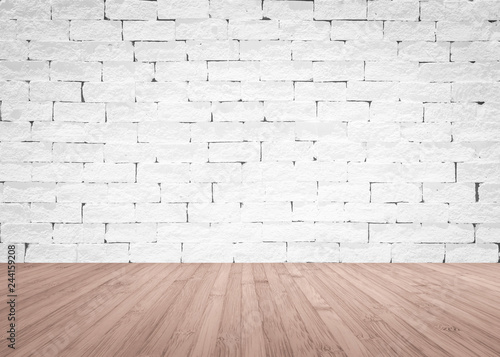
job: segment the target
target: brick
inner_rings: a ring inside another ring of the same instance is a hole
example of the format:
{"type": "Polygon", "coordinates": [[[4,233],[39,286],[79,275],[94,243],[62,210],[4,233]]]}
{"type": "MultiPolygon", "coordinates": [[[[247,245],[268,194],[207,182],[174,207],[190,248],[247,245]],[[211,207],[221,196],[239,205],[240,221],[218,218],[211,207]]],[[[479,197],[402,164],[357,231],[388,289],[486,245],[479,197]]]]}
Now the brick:
{"type": "Polygon", "coordinates": [[[212,202],[212,183],[161,183],[161,202],[184,202],[203,203],[207,203],[212,202]]]}
{"type": "Polygon", "coordinates": [[[33,166],[31,179],[34,181],[51,182],[82,182],[83,176],[83,164],[79,163],[41,163],[35,164],[33,166]]]}
{"type": "Polygon", "coordinates": [[[362,80],[364,77],[364,63],[360,61],[331,61],[327,62],[313,62],[313,75],[315,83],[316,82],[343,81],[348,80],[355,80],[357,79],[362,80]]]}
{"type": "Polygon", "coordinates": [[[27,182],[31,181],[32,169],[32,165],[28,163],[0,163],[0,181],[14,181],[27,182]]]}
{"type": "Polygon", "coordinates": [[[449,208],[450,222],[463,223],[500,223],[500,205],[496,204],[482,203],[450,203],[449,208]]]}
{"type": "Polygon", "coordinates": [[[411,122],[415,123],[424,121],[424,108],[421,103],[405,102],[372,102],[369,107],[370,112],[369,116],[371,121],[376,122],[411,122]]]}
{"type": "Polygon", "coordinates": [[[383,29],[383,25],[382,21],[332,21],[331,36],[331,40],[382,40],[384,34],[383,29]]]}
{"type": "Polygon", "coordinates": [[[6,182],[3,186],[3,202],[55,202],[55,183],[42,183],[20,182],[6,182]]]}
{"type": "Polygon", "coordinates": [[[345,41],[343,57],[351,60],[355,60],[378,61],[396,59],[397,57],[397,41],[388,41],[386,40],[380,41],[349,40],[345,41]]]}
{"type": "Polygon", "coordinates": [[[168,222],[172,223],[177,222],[187,222],[187,210],[185,204],[181,204],[147,203],[137,203],[136,206],[136,220],[139,222],[168,222]]]}
{"type": "Polygon", "coordinates": [[[345,221],[345,217],[344,204],[335,202],[320,202],[316,203],[312,202],[293,202],[293,211],[292,218],[294,221],[317,222],[341,222],[345,221]]]}
{"type": "Polygon", "coordinates": [[[290,81],[267,81],[263,82],[243,82],[241,85],[241,96],[243,100],[247,101],[270,100],[274,101],[291,100],[293,97],[293,83],[290,81]]]}
{"type": "Polygon", "coordinates": [[[102,65],[97,62],[52,62],[50,68],[50,72],[51,80],[64,81],[100,81],[101,77],[102,69],[102,65]]]}
{"type": "MultiPolygon", "coordinates": [[[[419,64],[416,62],[394,62],[366,62],[364,73],[364,77],[366,80],[377,81],[393,81],[397,80],[406,81],[411,81],[416,80],[419,70],[419,64]]],[[[354,79],[360,79],[360,77],[354,79]]],[[[361,79],[363,79],[362,74],[361,79]]]]}
{"type": "Polygon", "coordinates": [[[125,20],[153,20],[157,18],[157,2],[146,2],[138,0],[107,0],[105,10],[105,16],[110,19],[125,20]]]}
{"type": "Polygon", "coordinates": [[[59,162],[102,162],[103,160],[103,145],[87,144],[74,144],[58,143],[54,143],[53,148],[53,160],[59,162]]]}
{"type": "Polygon", "coordinates": [[[493,182],[497,183],[500,181],[499,176],[500,165],[497,163],[457,163],[457,182],[493,182]]]}
{"type": "Polygon", "coordinates": [[[190,263],[191,262],[197,262],[212,263],[216,262],[233,263],[234,245],[230,243],[212,243],[210,244],[205,242],[199,243],[193,243],[189,242],[184,244],[183,243],[182,258],[182,262],[190,263]]]}
{"type": "Polygon", "coordinates": [[[213,185],[213,198],[215,203],[230,202],[242,202],[247,201],[258,202],[262,202],[266,196],[266,189],[263,183],[248,182],[236,183],[230,182],[232,183],[217,183],[213,185]]]}
{"type": "MultiPolygon", "coordinates": [[[[353,202],[370,202],[370,185],[367,183],[359,183],[337,182],[330,182],[327,180],[318,182],[318,200],[323,201],[353,202]]],[[[329,180],[334,180],[336,177],[330,177],[329,180]]]]}
{"type": "MultiPolygon", "coordinates": [[[[15,246],[16,258],[16,263],[24,263],[25,253],[25,244],[14,244],[15,246]]],[[[9,249],[10,244],[4,243],[0,243],[0,250],[2,253],[0,256],[0,262],[3,263],[7,263],[8,261],[8,255],[7,253],[9,249]]]]}
{"type": "Polygon", "coordinates": [[[426,202],[438,202],[451,203],[455,202],[470,203],[475,202],[475,188],[473,183],[434,183],[430,182],[423,184],[423,200],[426,202]]]}
{"type": "Polygon", "coordinates": [[[260,0],[210,0],[209,10],[210,16],[214,18],[233,19],[237,19],[241,20],[246,19],[262,19],[262,4],[260,0]]]}
{"type": "Polygon", "coordinates": [[[231,61],[221,62],[218,61],[214,62],[208,62],[208,79],[211,81],[258,81],[261,77],[261,63],[254,61],[231,61]]]}
{"type": "Polygon", "coordinates": [[[160,189],[159,185],[155,184],[148,184],[126,183],[108,183],[108,196],[107,200],[110,202],[160,202],[160,189]]]}
{"type": "Polygon", "coordinates": [[[292,59],[295,60],[316,60],[320,61],[341,60],[345,58],[344,51],[344,42],[338,41],[292,41],[291,45],[292,59]]]}
{"type": "Polygon", "coordinates": [[[413,203],[422,202],[422,195],[421,184],[415,183],[372,183],[370,186],[371,202],[380,203],[400,202],[413,203]]]}
{"type": "Polygon", "coordinates": [[[347,263],[357,263],[361,262],[372,263],[389,263],[391,260],[391,245],[385,244],[379,244],[375,243],[367,244],[349,243],[345,243],[340,245],[340,262],[347,263]]]}
{"type": "Polygon", "coordinates": [[[444,262],[445,252],[445,246],[442,244],[394,244],[392,247],[392,262],[397,263],[439,263],[444,262]]]}
{"type": "Polygon", "coordinates": [[[181,247],[179,243],[134,243],[130,245],[130,262],[135,263],[179,263],[181,255],[181,247]]]}
{"type": "Polygon", "coordinates": [[[184,19],[175,21],[175,40],[224,40],[228,38],[228,22],[222,19],[184,19]]]}
{"type": "Polygon", "coordinates": [[[35,101],[53,101],[76,102],[81,102],[81,83],[75,82],[31,82],[29,88],[30,86],[30,100],[35,101]]]}
{"type": "Polygon", "coordinates": [[[106,113],[105,112],[105,105],[100,103],[54,103],[54,121],[61,122],[104,122],[106,113]]]}
{"type": "Polygon", "coordinates": [[[86,244],[103,244],[105,237],[105,224],[62,224],[56,223],[54,226],[53,237],[54,243],[61,244],[88,243],[86,244]]]}
{"type": "Polygon", "coordinates": [[[48,81],[49,75],[49,70],[48,63],[44,62],[32,61],[28,61],[24,62],[18,61],[14,62],[8,61],[2,61],[0,64],[0,80],[4,81],[11,80],[22,81],[20,80],[31,81],[48,81]]]}
{"type": "Polygon", "coordinates": [[[329,39],[331,30],[330,23],[326,21],[308,21],[286,20],[280,20],[280,40],[305,40],[324,41],[329,39]]]}
{"type": "Polygon", "coordinates": [[[102,202],[103,198],[108,197],[108,188],[107,184],[103,183],[82,183],[80,179],[80,182],[70,183],[57,183],[56,192],[57,202],[68,202],[91,203],[97,203],[102,202]]]}
{"type": "Polygon", "coordinates": [[[102,76],[103,82],[151,82],[154,77],[154,63],[149,63],[117,61],[115,62],[103,62],[102,76]]]}
{"type": "Polygon", "coordinates": [[[474,229],[472,225],[460,224],[448,224],[444,223],[436,224],[428,224],[410,223],[408,224],[370,224],[370,241],[374,242],[429,243],[464,243],[473,242],[474,238],[474,229]]]}
{"type": "Polygon", "coordinates": [[[118,223],[135,222],[135,210],[133,204],[87,204],[83,206],[83,223],[118,223]]]}
{"type": "Polygon", "coordinates": [[[497,184],[486,183],[479,185],[478,191],[479,199],[481,202],[488,203],[499,203],[500,201],[500,184],[497,184]]]}
{"type": "Polygon", "coordinates": [[[84,181],[89,182],[105,182],[109,181],[114,182],[133,182],[135,178],[135,169],[134,165],[130,164],[111,164],[87,163],[84,167],[83,177],[84,181]]]}
{"type": "Polygon", "coordinates": [[[158,0],[158,18],[161,19],[193,18],[209,18],[209,1],[207,0],[158,0]]]}
{"type": "Polygon", "coordinates": [[[78,41],[101,41],[118,42],[122,40],[122,25],[120,21],[87,20],[75,20],[70,22],[70,39],[78,41]]]}
{"type": "Polygon", "coordinates": [[[188,86],[188,99],[191,101],[236,101],[241,99],[241,87],[240,83],[228,81],[208,82],[201,82],[190,82],[188,86]]]}
{"type": "Polygon", "coordinates": [[[2,242],[7,243],[38,243],[42,244],[51,243],[52,237],[52,225],[49,223],[2,223],[2,242]]]}
{"type": "Polygon", "coordinates": [[[391,20],[400,20],[417,21],[419,18],[419,1],[415,0],[399,1],[394,2],[390,0],[380,0],[378,1],[372,1],[368,2],[368,19],[391,20]]]}
{"type": "Polygon", "coordinates": [[[408,41],[404,40],[398,44],[398,57],[403,60],[437,62],[447,62],[450,58],[450,45],[446,42],[438,42],[416,41],[408,41]]]}
{"type": "Polygon", "coordinates": [[[437,24],[437,33],[436,37],[437,41],[494,41],[500,39],[500,33],[498,29],[498,24],[495,22],[475,22],[469,23],[445,21],[439,21],[437,24]]]}
{"type": "Polygon", "coordinates": [[[273,19],[288,20],[312,20],[313,16],[313,7],[314,3],[307,1],[293,1],[289,2],[285,1],[265,1],[263,4],[263,16],[267,18],[273,19]]]}
{"type": "Polygon", "coordinates": [[[152,243],[157,241],[157,223],[113,223],[107,225],[105,236],[106,242],[119,243],[152,243]]]}
{"type": "MultiPolygon", "coordinates": [[[[316,197],[317,188],[317,184],[316,182],[301,180],[300,182],[292,181],[281,181],[267,182],[263,185],[265,188],[265,195],[258,196],[261,192],[259,191],[255,194],[245,196],[240,200],[243,202],[248,201],[253,202],[257,201],[276,202],[305,201],[313,199],[316,197]]],[[[252,186],[255,186],[255,183],[251,183],[252,186]]],[[[244,183],[247,185],[250,183],[244,183]]]]}
{"type": "Polygon", "coordinates": [[[61,20],[33,20],[17,20],[17,39],[21,40],[42,41],[60,41],[69,40],[69,21],[61,20]]]}
{"type": "Polygon", "coordinates": [[[137,182],[141,183],[152,182],[156,183],[169,182],[188,182],[190,178],[190,169],[189,164],[141,164],[137,166],[137,182]]]}
{"type": "Polygon", "coordinates": [[[156,103],[105,103],[106,111],[105,115],[108,122],[116,123],[121,122],[130,122],[157,121],[157,115],[158,107],[156,103]]]}
{"type": "Polygon", "coordinates": [[[229,143],[211,143],[209,149],[209,162],[238,162],[255,161],[259,161],[260,157],[260,145],[257,143],[239,143],[235,144],[229,143]]]}
{"type": "Polygon", "coordinates": [[[77,253],[77,261],[81,263],[129,263],[129,244],[122,244],[118,243],[116,244],[78,244],[77,253]]]}
{"type": "Polygon", "coordinates": [[[289,41],[260,41],[251,40],[247,41],[240,41],[240,60],[290,60],[292,55],[291,44],[289,41]]]}
{"type": "Polygon", "coordinates": [[[170,41],[174,40],[176,31],[175,24],[173,21],[163,21],[159,22],[155,21],[123,21],[123,39],[127,41],[170,41]]]}
{"type": "Polygon", "coordinates": [[[161,143],[188,143],[190,140],[190,128],[189,124],[184,123],[162,122],[149,122],[145,123],[140,123],[138,129],[138,142],[161,143]]]}
{"type": "Polygon", "coordinates": [[[0,21],[0,40],[3,41],[8,40],[8,41],[17,39],[16,38],[17,22],[14,20],[4,20],[0,21]]]}
{"type": "Polygon", "coordinates": [[[298,242],[290,242],[287,246],[287,261],[300,262],[339,262],[340,258],[340,251],[338,243],[328,243],[320,242],[322,243],[298,242]]]}
{"type": "Polygon", "coordinates": [[[264,107],[263,103],[259,102],[212,102],[212,112],[214,121],[218,122],[237,121],[260,121],[264,119],[264,107]]]}
{"type": "Polygon", "coordinates": [[[264,21],[260,20],[230,20],[228,26],[228,36],[230,39],[247,40],[278,40],[280,36],[279,20],[268,20],[264,21]]]}
{"type": "Polygon", "coordinates": [[[123,83],[96,83],[86,82],[83,86],[83,96],[86,102],[131,102],[135,101],[135,89],[133,84],[123,83]]]}
{"type": "Polygon", "coordinates": [[[450,2],[430,1],[421,4],[421,17],[425,20],[438,20],[461,21],[472,21],[482,17],[486,19],[492,19],[496,17],[500,14],[500,7],[496,1],[482,1],[481,3],[459,2],[450,2]]]}
{"type": "Polygon", "coordinates": [[[50,263],[56,261],[62,263],[75,263],[77,260],[77,244],[30,244],[26,250],[25,263],[50,263]]]}
{"type": "Polygon", "coordinates": [[[150,82],[146,82],[144,83],[136,83],[135,88],[135,98],[137,102],[156,102],[163,101],[178,102],[187,101],[188,97],[188,89],[186,83],[180,82],[172,83],[150,82]]]}
{"type": "Polygon", "coordinates": [[[263,262],[267,263],[276,262],[286,262],[286,247],[285,243],[263,242],[265,243],[239,243],[234,245],[234,262],[244,263],[245,262],[249,263],[256,262],[263,262]]]}
{"type": "Polygon", "coordinates": [[[316,100],[317,101],[340,101],[345,100],[346,96],[346,83],[317,83],[303,82],[299,82],[295,84],[295,100],[300,101],[316,100]]]}
{"type": "Polygon", "coordinates": [[[139,61],[182,61],[186,60],[186,43],[181,41],[173,41],[169,42],[137,42],[134,46],[134,52],[135,58],[139,61]]]}
{"type": "MultiPolygon", "coordinates": [[[[395,21],[386,21],[384,28],[384,39],[392,41],[435,41],[436,37],[436,26],[434,22],[417,22],[395,21]]],[[[439,36],[437,40],[443,40],[439,36]]]]}
{"type": "Polygon", "coordinates": [[[43,223],[47,222],[56,223],[81,223],[82,219],[81,209],[81,205],[73,203],[69,204],[63,203],[33,203],[31,206],[31,221],[35,223],[43,223]]]}
{"type": "Polygon", "coordinates": [[[451,43],[451,55],[450,57],[452,61],[497,61],[500,57],[500,43],[497,41],[457,41],[451,43]]]}
{"type": "MultiPolygon", "coordinates": [[[[186,41],[186,50],[189,60],[236,60],[240,59],[240,45],[239,41],[231,40],[223,41],[225,40],[206,40],[204,41],[186,41]]],[[[252,59],[253,58],[244,58],[242,55],[241,60],[252,59]]],[[[255,56],[255,53],[253,53],[247,57],[255,56]]],[[[184,58],[178,59],[179,60],[185,59],[184,58]]]]}
{"type": "Polygon", "coordinates": [[[0,41],[0,59],[5,60],[13,60],[13,61],[17,60],[19,61],[28,59],[28,53],[29,41],[0,41]]]}
{"type": "Polygon", "coordinates": [[[449,215],[448,204],[444,203],[398,203],[397,206],[398,211],[397,214],[397,222],[404,223],[410,223],[414,222],[423,223],[447,223],[449,219],[449,215]]]}
{"type": "Polygon", "coordinates": [[[340,0],[317,0],[314,4],[314,17],[316,20],[347,19],[366,19],[367,13],[367,8],[366,1],[360,0],[356,0],[347,2],[340,0]]]}
{"type": "Polygon", "coordinates": [[[445,261],[449,263],[476,263],[480,262],[485,263],[497,263],[499,258],[498,246],[495,244],[446,244],[446,256],[445,261]]]}
{"type": "MultiPolygon", "coordinates": [[[[207,80],[208,76],[207,67],[207,63],[204,61],[188,61],[184,62],[158,62],[156,65],[155,79],[160,82],[167,81],[198,81],[207,80]]],[[[209,62],[209,66],[223,63],[225,62],[209,62]]]]}
{"type": "Polygon", "coordinates": [[[291,216],[292,212],[290,203],[286,202],[280,203],[249,203],[243,204],[241,211],[241,220],[244,222],[262,222],[285,221],[292,221],[291,216]]]}
{"type": "Polygon", "coordinates": [[[500,224],[481,224],[476,226],[475,236],[478,243],[500,243],[500,224]]]}
{"type": "Polygon", "coordinates": [[[71,19],[69,20],[78,19],[87,20],[98,19],[100,20],[104,18],[104,0],[53,0],[52,3],[51,14],[53,19],[71,19]]]}
{"type": "Polygon", "coordinates": [[[30,208],[27,204],[13,203],[0,203],[0,223],[29,223],[31,219],[31,215],[30,208]]]}

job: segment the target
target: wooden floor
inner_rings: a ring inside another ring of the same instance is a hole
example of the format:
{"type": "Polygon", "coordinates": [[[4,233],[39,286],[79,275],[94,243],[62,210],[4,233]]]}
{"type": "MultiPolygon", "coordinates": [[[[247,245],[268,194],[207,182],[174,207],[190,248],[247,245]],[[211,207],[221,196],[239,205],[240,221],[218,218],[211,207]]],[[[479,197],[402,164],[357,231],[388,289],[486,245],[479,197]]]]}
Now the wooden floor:
{"type": "MultiPolygon", "coordinates": [[[[500,264],[176,264],[18,264],[17,283],[17,339],[15,352],[7,348],[7,304],[2,303],[0,315],[2,334],[0,356],[251,356],[454,356],[500,356],[500,264]]],[[[0,291],[7,291],[6,265],[3,263],[0,291]]]]}

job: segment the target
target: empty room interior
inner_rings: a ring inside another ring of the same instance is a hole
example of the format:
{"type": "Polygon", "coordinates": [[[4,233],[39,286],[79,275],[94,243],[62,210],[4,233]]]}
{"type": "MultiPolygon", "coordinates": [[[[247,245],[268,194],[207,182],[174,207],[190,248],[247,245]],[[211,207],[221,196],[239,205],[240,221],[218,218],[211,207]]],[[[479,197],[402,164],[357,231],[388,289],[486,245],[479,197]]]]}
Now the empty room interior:
{"type": "Polygon", "coordinates": [[[500,349],[500,0],[0,0],[0,357],[265,357],[314,357],[499,357],[500,349]]]}

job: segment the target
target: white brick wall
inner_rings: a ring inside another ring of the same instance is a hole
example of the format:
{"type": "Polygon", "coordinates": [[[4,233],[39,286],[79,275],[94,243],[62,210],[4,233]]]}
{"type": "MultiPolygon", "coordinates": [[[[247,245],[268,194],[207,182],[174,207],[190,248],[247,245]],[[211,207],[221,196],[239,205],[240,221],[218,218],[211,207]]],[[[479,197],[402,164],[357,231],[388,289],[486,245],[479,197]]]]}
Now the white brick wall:
{"type": "Polygon", "coordinates": [[[472,1],[420,0],[43,0],[7,0],[0,3],[0,250],[14,243],[18,250],[18,261],[35,262],[417,262],[499,262],[500,237],[500,2],[491,0],[472,1]]]}

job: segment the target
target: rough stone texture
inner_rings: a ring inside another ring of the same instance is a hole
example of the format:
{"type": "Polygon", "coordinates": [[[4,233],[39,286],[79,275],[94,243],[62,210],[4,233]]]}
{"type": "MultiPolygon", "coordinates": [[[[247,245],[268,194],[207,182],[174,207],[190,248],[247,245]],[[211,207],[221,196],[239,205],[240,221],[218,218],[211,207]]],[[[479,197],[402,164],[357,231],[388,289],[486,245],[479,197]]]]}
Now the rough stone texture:
{"type": "Polygon", "coordinates": [[[285,262],[498,262],[500,238],[500,1],[367,0],[5,0],[0,2],[0,251],[5,252],[8,244],[16,244],[18,262],[285,262]]]}

